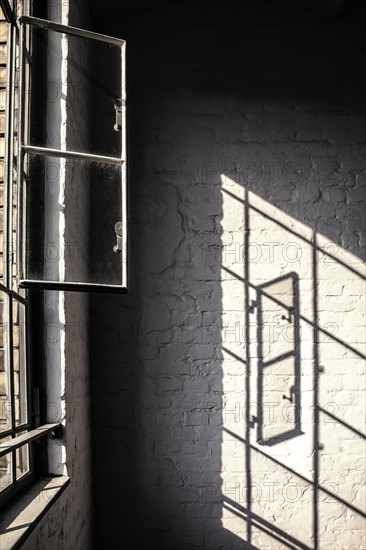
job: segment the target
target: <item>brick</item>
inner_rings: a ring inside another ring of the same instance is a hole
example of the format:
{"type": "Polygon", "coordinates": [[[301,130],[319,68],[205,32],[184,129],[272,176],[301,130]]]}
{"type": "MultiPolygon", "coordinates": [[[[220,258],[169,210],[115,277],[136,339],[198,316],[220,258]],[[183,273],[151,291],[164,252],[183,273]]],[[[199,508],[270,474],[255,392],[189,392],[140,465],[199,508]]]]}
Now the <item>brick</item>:
{"type": "Polygon", "coordinates": [[[0,44],[0,64],[2,65],[6,64],[7,58],[7,48],[6,44],[0,44]]]}

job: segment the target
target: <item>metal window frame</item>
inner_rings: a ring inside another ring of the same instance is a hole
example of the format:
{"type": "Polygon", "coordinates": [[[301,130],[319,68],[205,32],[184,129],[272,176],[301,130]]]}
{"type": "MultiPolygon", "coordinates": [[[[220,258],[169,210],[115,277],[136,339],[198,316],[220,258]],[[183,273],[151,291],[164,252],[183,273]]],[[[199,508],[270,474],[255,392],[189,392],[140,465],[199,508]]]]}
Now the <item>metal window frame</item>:
{"type": "Polygon", "coordinates": [[[60,427],[60,423],[49,423],[29,431],[6,442],[0,443],[0,458],[7,455],[8,453],[13,452],[18,449],[30,443],[39,439],[45,435],[56,431],[60,427]]]}
{"type": "Polygon", "coordinates": [[[25,157],[27,153],[64,158],[91,161],[101,164],[112,164],[120,167],[121,176],[120,180],[121,186],[122,260],[121,285],[107,284],[43,280],[31,279],[25,276],[27,272],[23,238],[18,242],[17,258],[19,279],[18,283],[20,288],[67,291],[122,293],[127,293],[127,206],[126,121],[126,85],[125,74],[126,42],[121,39],[98,33],[29,16],[22,16],[18,19],[20,30],[20,60],[19,85],[20,93],[18,115],[18,159],[19,167],[17,175],[18,205],[18,234],[23,236],[26,232],[22,200],[24,184],[24,171],[25,157]],[[53,31],[67,35],[94,40],[120,47],[121,54],[121,103],[122,116],[121,139],[121,157],[113,157],[91,154],[81,152],[32,146],[25,143],[24,137],[26,100],[25,93],[25,78],[26,56],[25,29],[26,25],[53,31]]]}
{"type": "Polygon", "coordinates": [[[26,375],[27,421],[16,425],[15,410],[13,338],[13,300],[25,307],[25,314],[28,318],[29,301],[26,288],[65,290],[92,291],[123,293],[127,291],[127,262],[126,247],[127,243],[126,126],[125,41],[104,35],[31,17],[25,15],[17,19],[14,9],[8,0],[0,0],[0,4],[8,25],[8,47],[6,103],[4,171],[4,204],[6,212],[4,219],[4,246],[3,251],[4,279],[0,286],[0,290],[7,298],[7,314],[10,329],[6,352],[9,371],[9,388],[11,403],[10,428],[3,430],[0,434],[0,440],[11,436],[11,439],[0,444],[0,456],[11,455],[12,475],[10,484],[0,492],[1,506],[23,489],[35,476],[34,450],[33,443],[48,434],[59,432],[60,423],[39,425],[39,420],[32,413],[31,384],[28,360],[29,335],[25,333],[25,363],[26,375]],[[22,203],[24,172],[24,159],[27,154],[34,154],[64,158],[88,160],[102,164],[110,164],[119,166],[121,170],[121,212],[123,232],[122,237],[122,285],[115,285],[71,282],[39,281],[20,279],[19,268],[24,270],[23,245],[20,236],[24,234],[24,220],[22,203]],[[28,33],[26,25],[31,25],[75,36],[97,40],[119,46],[121,50],[121,97],[122,103],[121,158],[94,155],[73,151],[66,151],[34,147],[24,143],[24,139],[27,121],[25,116],[26,100],[25,88],[26,80],[26,63],[29,59],[27,47],[28,33]],[[15,128],[14,121],[15,63],[17,43],[19,44],[18,123],[17,178],[17,224],[16,229],[17,251],[17,280],[19,288],[15,291],[13,287],[12,259],[15,251],[12,237],[14,180],[13,176],[14,162],[14,148],[13,137],[15,128]],[[29,453],[29,470],[17,480],[16,461],[16,450],[28,445],[29,453]]]}
{"type": "Polygon", "coordinates": [[[13,26],[16,26],[16,17],[12,8],[9,2],[9,0],[1,0],[0,3],[2,10],[7,21],[9,23],[13,26]]]}
{"type": "MultiPolygon", "coordinates": [[[[5,444],[10,445],[16,440],[20,441],[31,431],[32,417],[31,384],[28,357],[28,330],[23,333],[24,341],[24,360],[20,364],[20,368],[25,370],[26,421],[22,422],[20,417],[18,426],[15,412],[16,408],[14,369],[14,320],[13,315],[15,302],[25,308],[24,314],[27,319],[28,312],[28,298],[26,293],[17,292],[13,287],[13,274],[12,270],[14,249],[13,238],[13,204],[14,182],[13,172],[14,166],[14,121],[16,54],[18,31],[14,9],[7,0],[0,0],[0,4],[8,25],[7,39],[6,84],[5,129],[4,172],[4,195],[3,206],[4,212],[3,235],[3,280],[0,284],[0,290],[6,297],[7,329],[7,338],[5,351],[6,357],[6,366],[8,371],[9,397],[11,412],[9,419],[9,428],[0,432],[0,439],[11,437],[5,444]]],[[[22,444],[15,448],[9,448],[8,453],[2,453],[0,457],[9,454],[12,467],[11,481],[8,486],[2,489],[0,493],[1,506],[30,483],[35,476],[33,448],[30,444],[28,454],[29,470],[18,479],[16,468],[16,455],[15,450],[23,446],[22,444]]]]}

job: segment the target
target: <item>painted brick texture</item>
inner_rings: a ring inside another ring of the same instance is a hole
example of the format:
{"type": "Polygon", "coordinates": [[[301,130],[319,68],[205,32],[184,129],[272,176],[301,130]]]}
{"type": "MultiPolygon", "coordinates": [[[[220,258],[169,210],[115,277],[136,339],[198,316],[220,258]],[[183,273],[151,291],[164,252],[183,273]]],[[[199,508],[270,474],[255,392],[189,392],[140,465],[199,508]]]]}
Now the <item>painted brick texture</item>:
{"type": "Polygon", "coordinates": [[[128,50],[130,237],[130,291],[127,297],[92,297],[90,311],[92,324],[91,353],[93,412],[96,547],[116,548],[199,549],[283,548],[360,549],[365,546],[362,518],[364,511],[363,475],[364,445],[364,236],[364,84],[359,53],[362,41],[356,11],[343,13],[337,21],[321,21],[311,14],[270,3],[185,3],[133,15],[120,22],[111,18],[103,30],[127,39],[128,50]]]}

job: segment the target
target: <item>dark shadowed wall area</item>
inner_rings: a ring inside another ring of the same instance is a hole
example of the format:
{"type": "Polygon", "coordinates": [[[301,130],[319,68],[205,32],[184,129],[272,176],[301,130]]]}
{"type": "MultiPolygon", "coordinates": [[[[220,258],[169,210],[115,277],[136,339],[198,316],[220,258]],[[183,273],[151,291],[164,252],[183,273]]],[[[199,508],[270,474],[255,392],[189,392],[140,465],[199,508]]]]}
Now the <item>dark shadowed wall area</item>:
{"type": "MultiPolygon", "coordinates": [[[[111,9],[103,21],[94,19],[95,30],[127,39],[128,146],[129,150],[129,292],[126,296],[96,295],[89,300],[90,330],[91,414],[94,493],[94,549],[124,550],[354,549],[364,548],[362,479],[364,448],[363,362],[365,357],[364,324],[364,278],[365,137],[364,8],[360,2],[347,5],[335,19],[322,19],[319,14],[275,2],[182,2],[116,17],[111,9]]],[[[110,223],[107,212],[91,203],[91,215],[110,223]]]]}

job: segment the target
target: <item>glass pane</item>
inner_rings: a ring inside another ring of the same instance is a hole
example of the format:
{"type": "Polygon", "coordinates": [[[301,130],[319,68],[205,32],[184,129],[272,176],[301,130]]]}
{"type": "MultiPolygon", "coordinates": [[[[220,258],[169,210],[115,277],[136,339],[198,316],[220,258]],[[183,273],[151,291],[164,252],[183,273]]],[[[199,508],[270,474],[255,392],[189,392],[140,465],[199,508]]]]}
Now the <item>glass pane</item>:
{"type": "Polygon", "coordinates": [[[25,306],[14,299],[13,302],[13,350],[14,372],[14,394],[15,416],[15,421],[17,426],[27,422],[27,383],[26,360],[25,337],[25,306]]]}
{"type": "Polygon", "coordinates": [[[9,298],[4,292],[0,292],[0,432],[9,429],[11,426],[11,400],[10,377],[10,370],[8,358],[9,338],[9,298]]]}
{"type": "Polygon", "coordinates": [[[27,279],[117,285],[122,285],[122,254],[114,251],[117,240],[115,226],[121,219],[121,168],[116,165],[102,164],[81,160],[72,160],[36,155],[28,155],[27,209],[27,279]]]}
{"type": "MultiPolygon", "coordinates": [[[[9,453],[0,458],[0,491],[4,490],[7,487],[12,484],[13,479],[12,478],[12,453],[9,453]]],[[[0,444],[10,440],[10,437],[5,437],[0,439],[0,444]]]]}
{"type": "MultiPolygon", "coordinates": [[[[25,445],[16,450],[16,479],[19,479],[29,471],[29,445],[25,445]]],[[[17,435],[22,435],[27,432],[22,432],[17,435]]]]}
{"type": "Polygon", "coordinates": [[[41,76],[31,81],[32,102],[30,112],[30,141],[32,145],[111,156],[120,157],[122,136],[121,131],[115,130],[116,116],[115,102],[121,99],[121,47],[84,38],[71,36],[49,30],[31,26],[32,34],[32,71],[41,76]],[[67,133],[63,132],[67,120],[67,133]],[[46,125],[53,130],[46,130],[46,125]]]}

